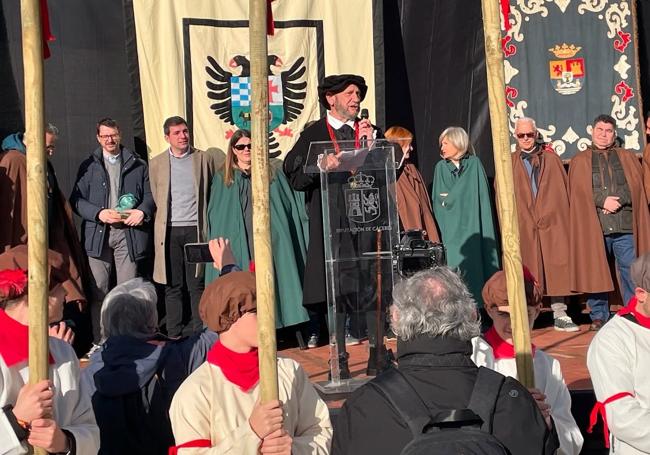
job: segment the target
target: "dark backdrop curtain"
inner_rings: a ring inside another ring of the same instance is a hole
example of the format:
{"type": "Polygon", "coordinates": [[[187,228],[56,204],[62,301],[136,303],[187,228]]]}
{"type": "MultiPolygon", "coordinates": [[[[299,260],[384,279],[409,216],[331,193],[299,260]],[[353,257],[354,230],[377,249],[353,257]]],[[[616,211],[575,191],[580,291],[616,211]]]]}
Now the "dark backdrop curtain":
{"type": "Polygon", "coordinates": [[[639,0],[637,3],[637,21],[639,37],[640,80],[642,92],[642,98],[644,102],[644,116],[650,109],[650,0],[639,0]]]}
{"type": "Polygon", "coordinates": [[[426,182],[431,183],[434,164],[439,160],[438,136],[447,126],[460,126],[466,129],[477,154],[481,159],[489,175],[493,175],[493,164],[487,94],[481,11],[481,3],[477,0],[400,0],[385,2],[386,83],[387,87],[386,106],[386,127],[399,124],[413,130],[417,139],[416,149],[418,166],[426,182]]]}
{"type": "MultiPolygon", "coordinates": [[[[57,41],[50,43],[51,57],[45,61],[45,120],[54,124],[61,130],[56,153],[52,159],[61,186],[66,196],[70,192],[80,163],[97,145],[95,127],[97,120],[103,117],[113,117],[122,127],[122,142],[133,150],[132,106],[125,40],[125,25],[121,0],[48,0],[51,30],[57,41]]],[[[0,68],[0,137],[24,129],[23,96],[23,78],[20,9],[20,2],[15,0],[0,0],[0,68]]]]}

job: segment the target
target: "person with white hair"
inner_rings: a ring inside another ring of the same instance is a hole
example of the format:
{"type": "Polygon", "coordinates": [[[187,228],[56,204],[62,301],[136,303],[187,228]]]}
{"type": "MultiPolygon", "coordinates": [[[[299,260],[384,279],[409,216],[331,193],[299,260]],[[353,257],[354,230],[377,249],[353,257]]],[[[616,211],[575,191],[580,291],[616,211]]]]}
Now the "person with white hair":
{"type": "Polygon", "coordinates": [[[470,145],[468,134],[461,127],[449,127],[443,131],[439,138],[442,160],[435,165],[432,192],[432,202],[434,214],[447,252],[447,265],[460,269],[471,293],[481,307],[481,291],[484,284],[499,268],[499,255],[487,178],[485,171],[478,157],[469,151],[470,145]]]}
{"type": "Polygon", "coordinates": [[[446,266],[419,272],[394,286],[391,313],[391,326],[398,337],[397,346],[398,367],[387,371],[355,391],[342,408],[338,417],[333,444],[333,454],[398,454],[413,438],[411,422],[434,423],[432,416],[440,411],[468,409],[476,383],[486,375],[499,380],[500,388],[488,390],[494,398],[491,416],[484,416],[477,410],[471,409],[492,426],[490,433],[512,454],[553,454],[558,447],[557,434],[549,429],[532,396],[519,382],[491,371],[481,371],[472,361],[472,339],[480,334],[480,324],[473,299],[459,275],[446,266]],[[425,407],[429,415],[418,416],[408,424],[402,416],[404,412],[396,410],[391,401],[401,407],[425,407]],[[404,390],[400,397],[386,395],[387,382],[405,379],[411,391],[404,390]],[[399,399],[406,395],[414,397],[406,403],[400,403],[399,399]]]}
{"type": "Polygon", "coordinates": [[[538,281],[545,295],[550,297],[553,311],[555,330],[572,332],[579,331],[578,327],[566,313],[565,297],[572,294],[571,289],[569,259],[569,199],[567,177],[562,161],[549,144],[541,143],[535,121],[531,118],[523,117],[516,120],[514,134],[517,145],[515,151],[512,155],[513,177],[520,236],[520,244],[522,261],[538,281]]]}
{"type": "Polygon", "coordinates": [[[140,278],[134,278],[117,286],[107,294],[102,304],[101,317],[101,330],[103,341],[101,348],[90,356],[90,363],[82,374],[82,380],[90,394],[101,435],[101,454],[166,454],[169,447],[174,443],[168,412],[173,395],[188,375],[203,363],[210,348],[217,339],[216,333],[206,330],[185,339],[171,339],[158,333],[157,293],[153,284],[140,278]]]}

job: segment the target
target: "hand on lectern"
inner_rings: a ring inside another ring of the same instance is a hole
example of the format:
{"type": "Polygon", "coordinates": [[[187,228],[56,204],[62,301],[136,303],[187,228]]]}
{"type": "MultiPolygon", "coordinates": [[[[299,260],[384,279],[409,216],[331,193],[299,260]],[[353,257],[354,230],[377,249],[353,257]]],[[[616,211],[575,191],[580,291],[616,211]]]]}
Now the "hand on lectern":
{"type": "Polygon", "coordinates": [[[324,154],[319,161],[319,167],[323,170],[327,171],[334,170],[340,166],[340,161],[337,154],[333,153],[328,154],[324,154]]]}

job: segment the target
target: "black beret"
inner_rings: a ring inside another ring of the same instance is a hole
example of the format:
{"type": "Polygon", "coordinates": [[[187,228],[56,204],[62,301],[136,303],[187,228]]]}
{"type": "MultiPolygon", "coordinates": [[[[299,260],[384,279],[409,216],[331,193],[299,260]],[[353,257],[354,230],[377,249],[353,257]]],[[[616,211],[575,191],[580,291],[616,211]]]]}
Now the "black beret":
{"type": "Polygon", "coordinates": [[[328,111],[330,108],[326,98],[326,94],[337,94],[345,90],[350,85],[355,85],[360,89],[361,101],[365,98],[368,88],[363,77],[351,74],[343,74],[339,75],[333,75],[326,77],[318,87],[318,93],[319,101],[328,111]]]}

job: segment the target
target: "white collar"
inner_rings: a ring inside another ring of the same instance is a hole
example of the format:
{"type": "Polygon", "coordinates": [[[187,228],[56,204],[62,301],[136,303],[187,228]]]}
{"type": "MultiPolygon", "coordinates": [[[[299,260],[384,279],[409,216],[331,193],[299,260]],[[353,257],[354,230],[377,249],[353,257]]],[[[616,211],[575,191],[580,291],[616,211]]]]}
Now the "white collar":
{"type": "Polygon", "coordinates": [[[345,123],[338,119],[336,118],[328,111],[327,114],[327,122],[336,130],[340,129],[344,124],[348,125],[354,129],[355,127],[355,121],[353,120],[349,120],[345,123]]]}
{"type": "Polygon", "coordinates": [[[121,156],[121,151],[116,155],[111,154],[106,152],[102,150],[103,157],[106,162],[107,160],[110,164],[114,164],[116,163],[120,160],[121,156]]]}
{"type": "Polygon", "coordinates": [[[179,159],[185,158],[190,152],[191,150],[190,146],[188,145],[185,152],[182,155],[178,156],[174,155],[171,150],[171,146],[168,150],[169,155],[174,158],[179,159]]]}

